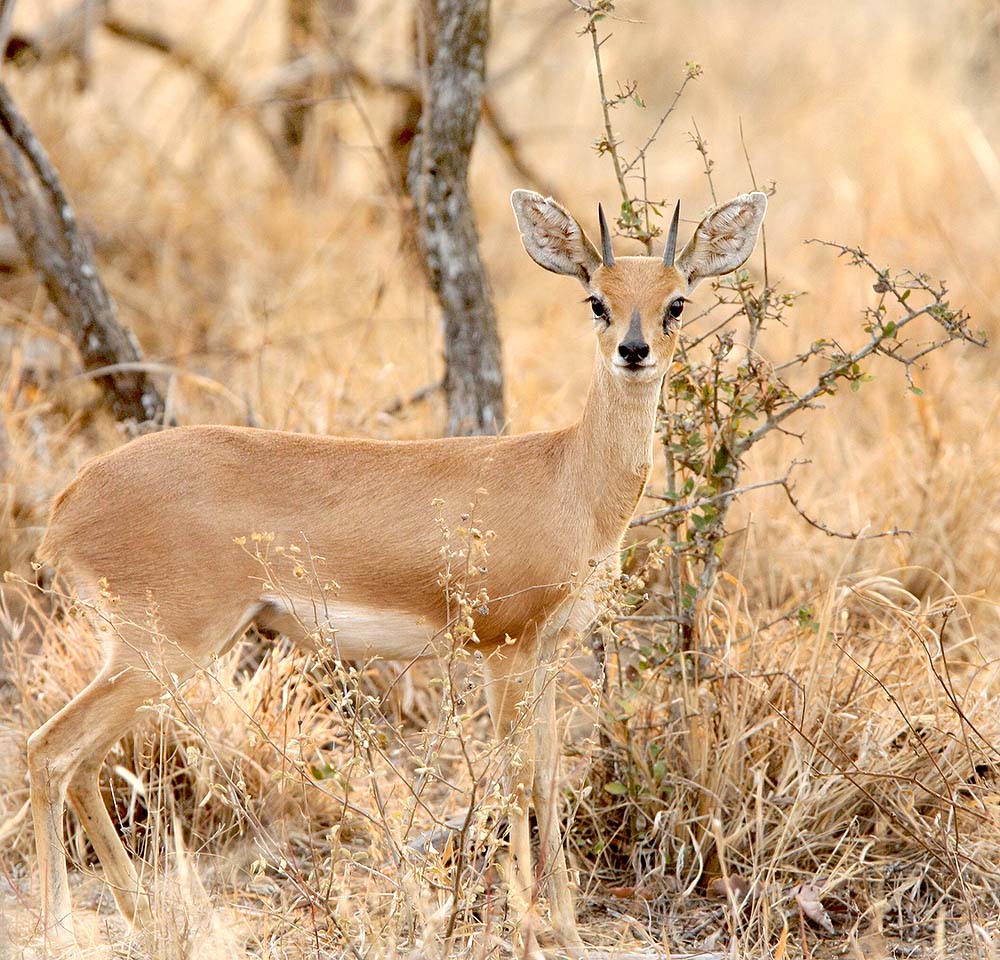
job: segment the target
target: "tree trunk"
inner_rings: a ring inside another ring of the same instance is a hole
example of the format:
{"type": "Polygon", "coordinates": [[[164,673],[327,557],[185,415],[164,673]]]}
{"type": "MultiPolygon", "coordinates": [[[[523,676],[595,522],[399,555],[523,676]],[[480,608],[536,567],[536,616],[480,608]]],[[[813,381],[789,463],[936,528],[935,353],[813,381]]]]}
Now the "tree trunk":
{"type": "Polygon", "coordinates": [[[494,433],[503,425],[503,383],[500,346],[491,294],[479,253],[478,236],[468,190],[468,168],[481,108],[489,24],[489,0],[427,0],[427,8],[435,11],[427,32],[430,60],[423,113],[410,154],[408,184],[418,215],[421,250],[431,285],[440,302],[443,315],[449,435],[494,433]]]}
{"type": "MultiPolygon", "coordinates": [[[[141,354],[132,332],[119,321],[115,305],[98,274],[88,240],[80,230],[72,208],[48,156],[15,105],[5,85],[0,83],[0,196],[5,213],[28,259],[44,281],[49,297],[65,319],[87,370],[140,362],[141,354]]],[[[163,417],[163,399],[145,372],[132,370],[111,371],[97,378],[117,419],[141,423],[163,417]]]]}

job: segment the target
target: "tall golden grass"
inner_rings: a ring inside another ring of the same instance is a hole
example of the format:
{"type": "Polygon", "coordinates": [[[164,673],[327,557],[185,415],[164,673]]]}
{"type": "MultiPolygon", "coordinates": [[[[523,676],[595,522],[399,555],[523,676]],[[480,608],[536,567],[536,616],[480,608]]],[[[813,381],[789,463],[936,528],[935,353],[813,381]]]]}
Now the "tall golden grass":
{"type": "MultiPolygon", "coordinates": [[[[737,951],[746,956],[891,956],[893,949],[966,957],[996,955],[1000,841],[996,707],[1000,380],[993,375],[993,351],[959,347],[931,358],[915,397],[891,369],[807,417],[805,438],[775,437],[755,454],[751,480],[780,475],[791,456],[809,457],[796,489],[812,513],[839,527],[910,528],[912,536],[858,543],[829,538],[807,526],[774,490],[741,502],[703,657],[646,666],[656,628],[632,628],[599,707],[588,654],[568,660],[566,795],[586,938],[607,948],[737,951]]],[[[260,91],[282,57],[280,3],[157,4],[142,0],[126,13],[180,37],[238,82],[248,102],[225,110],[190,76],[151,53],[98,33],[91,89],[77,93],[71,64],[10,73],[9,82],[96,236],[103,276],[149,357],[176,367],[167,389],[183,422],[247,422],[284,429],[400,438],[436,435],[443,415],[438,397],[389,416],[384,409],[441,376],[436,313],[402,229],[399,202],[367,130],[384,137],[399,106],[390,94],[334,95],[318,104],[299,186],[277,169],[248,119],[260,91]]],[[[386,701],[384,676],[346,677],[343,697],[311,660],[279,646],[252,672],[237,649],[206,678],[166,694],[147,724],[109,759],[106,794],[132,846],[150,862],[163,925],[139,946],[130,943],[79,830],[70,830],[78,922],[97,955],[180,956],[485,955],[506,949],[501,903],[490,873],[459,841],[426,841],[438,821],[464,816],[472,783],[482,787],[468,832],[482,848],[500,845],[503,800],[490,792],[503,757],[488,749],[472,663],[441,687],[432,670],[399,680],[386,701]],[[403,785],[422,782],[419,804],[403,785]]],[[[872,295],[868,281],[804,239],[817,236],[861,245],[879,261],[940,275],[989,336],[996,336],[1000,273],[999,44],[994,6],[980,0],[885,5],[623,1],[603,56],[609,78],[637,80],[648,109],[618,110],[615,129],[633,143],[647,131],[693,59],[704,67],[650,153],[651,192],[682,197],[690,218],[711,202],[701,158],[688,141],[694,120],[709,143],[720,197],[749,187],[744,141],[759,181],[776,181],[766,226],[769,271],[805,295],[765,347],[781,358],[819,338],[847,337],[872,295]]],[[[0,280],[0,394],[8,443],[0,508],[0,564],[26,577],[51,498],[87,458],[121,443],[33,277],[17,271],[0,280]]],[[[583,222],[616,195],[608,163],[590,148],[601,129],[593,63],[577,18],[525,0],[494,9],[493,97],[534,168],[583,222]]],[[[591,328],[573,285],[537,271],[520,248],[506,196],[523,182],[485,131],[476,150],[472,186],[504,344],[512,430],[562,426],[580,410],[591,366],[591,328]]],[[[0,697],[0,818],[25,800],[24,738],[87,679],[99,653],[89,628],[5,587],[0,697]]],[[[38,944],[29,829],[0,850],[0,958],[38,944]]],[[[344,45],[370,72],[407,72],[410,4],[362,2],[344,45]]],[[[17,10],[26,27],[51,15],[53,4],[38,0],[17,10]]]]}

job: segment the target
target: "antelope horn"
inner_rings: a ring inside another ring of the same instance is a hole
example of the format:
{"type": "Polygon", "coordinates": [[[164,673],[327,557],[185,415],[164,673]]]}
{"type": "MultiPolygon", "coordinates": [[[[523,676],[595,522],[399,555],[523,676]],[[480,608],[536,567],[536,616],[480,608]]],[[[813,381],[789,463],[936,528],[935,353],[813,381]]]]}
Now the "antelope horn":
{"type": "Polygon", "coordinates": [[[601,204],[599,203],[598,210],[601,236],[602,258],[604,266],[609,267],[613,267],[615,263],[612,247],[611,237],[601,204]]]}
{"type": "Polygon", "coordinates": [[[676,247],[679,218],[680,202],[678,199],[673,215],[669,231],[663,256],[663,264],[668,267],[673,267],[675,258],[676,247]]]}

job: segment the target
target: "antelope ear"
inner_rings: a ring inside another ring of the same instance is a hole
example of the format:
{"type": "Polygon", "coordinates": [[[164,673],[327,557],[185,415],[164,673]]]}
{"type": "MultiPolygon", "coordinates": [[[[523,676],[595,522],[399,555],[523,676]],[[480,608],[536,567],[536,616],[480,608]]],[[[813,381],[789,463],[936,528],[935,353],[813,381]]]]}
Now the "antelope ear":
{"type": "Polygon", "coordinates": [[[585,287],[602,261],[596,249],[574,218],[558,203],[535,192],[524,190],[514,190],[511,195],[511,202],[525,249],[536,263],[552,272],[576,277],[585,287]]]}
{"type": "Polygon", "coordinates": [[[767,207],[767,198],[761,191],[741,195],[713,209],[706,215],[677,259],[676,267],[692,287],[705,277],[722,275],[733,271],[743,264],[753,251],[767,207]]]}

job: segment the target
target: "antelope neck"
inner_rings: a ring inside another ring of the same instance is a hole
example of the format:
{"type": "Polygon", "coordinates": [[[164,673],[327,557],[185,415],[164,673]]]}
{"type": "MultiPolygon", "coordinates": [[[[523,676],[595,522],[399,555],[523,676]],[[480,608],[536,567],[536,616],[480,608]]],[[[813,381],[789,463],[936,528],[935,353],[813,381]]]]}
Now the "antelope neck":
{"type": "Polygon", "coordinates": [[[654,428],[662,378],[644,382],[628,382],[611,372],[598,351],[584,412],[576,426],[570,456],[575,461],[571,465],[580,496],[589,506],[595,521],[595,533],[600,543],[616,542],[625,531],[640,497],[652,463],[654,428]]]}

